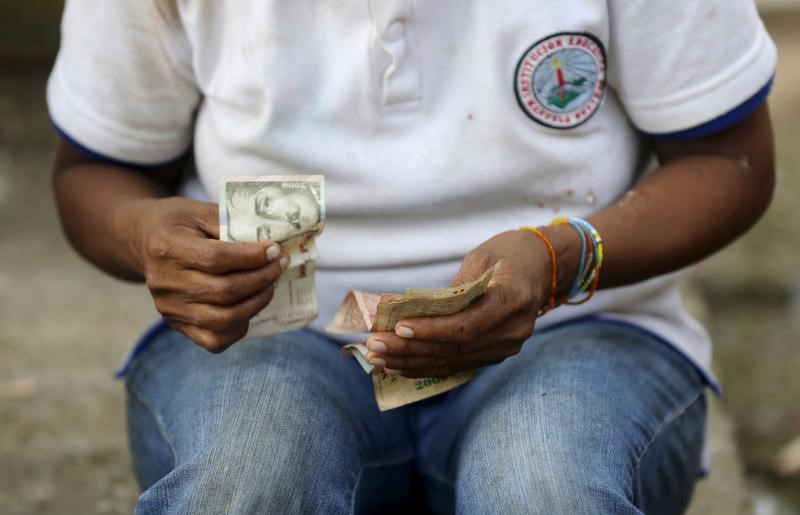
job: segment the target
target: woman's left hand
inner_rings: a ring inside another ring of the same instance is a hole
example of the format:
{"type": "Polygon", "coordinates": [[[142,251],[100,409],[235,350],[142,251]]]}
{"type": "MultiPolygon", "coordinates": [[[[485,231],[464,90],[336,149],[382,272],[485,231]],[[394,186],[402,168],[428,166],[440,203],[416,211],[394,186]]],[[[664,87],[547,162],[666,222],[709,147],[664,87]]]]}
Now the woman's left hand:
{"type": "Polygon", "coordinates": [[[373,334],[366,344],[371,349],[366,358],[374,365],[397,371],[406,377],[444,377],[459,372],[499,363],[519,352],[524,342],[532,335],[537,314],[547,302],[551,280],[551,264],[547,248],[538,236],[519,230],[502,233],[485,242],[467,255],[451,285],[462,284],[476,279],[502,258],[503,263],[486,292],[476,303],[460,313],[449,316],[408,318],[397,323],[394,333],[382,332],[373,334]]]}

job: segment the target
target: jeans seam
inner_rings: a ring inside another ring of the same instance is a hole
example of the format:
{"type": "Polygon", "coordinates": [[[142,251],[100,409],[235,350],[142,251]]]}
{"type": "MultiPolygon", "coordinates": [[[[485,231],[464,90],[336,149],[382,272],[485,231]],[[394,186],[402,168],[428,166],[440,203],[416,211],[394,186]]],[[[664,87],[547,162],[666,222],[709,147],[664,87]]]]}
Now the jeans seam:
{"type": "Polygon", "coordinates": [[[364,469],[372,467],[383,467],[399,465],[413,460],[415,456],[413,453],[408,456],[403,458],[398,458],[384,462],[377,462],[364,464],[360,467],[357,478],[352,490],[350,504],[350,514],[354,514],[355,504],[355,499],[361,479],[363,475],[364,469]]]}
{"type": "Polygon", "coordinates": [[[175,446],[167,431],[162,418],[158,412],[152,408],[142,395],[137,392],[130,383],[127,383],[127,389],[150,413],[153,417],[156,423],[157,428],[160,435],[168,444],[173,460],[173,469],[176,463],[177,455],[175,446]]]}
{"type": "Polygon", "coordinates": [[[647,453],[655,442],[668,427],[684,414],[706,395],[702,391],[697,394],[697,396],[681,408],[668,417],[658,430],[649,440],[637,458],[634,470],[634,476],[638,474],[641,463],[647,453]]]}

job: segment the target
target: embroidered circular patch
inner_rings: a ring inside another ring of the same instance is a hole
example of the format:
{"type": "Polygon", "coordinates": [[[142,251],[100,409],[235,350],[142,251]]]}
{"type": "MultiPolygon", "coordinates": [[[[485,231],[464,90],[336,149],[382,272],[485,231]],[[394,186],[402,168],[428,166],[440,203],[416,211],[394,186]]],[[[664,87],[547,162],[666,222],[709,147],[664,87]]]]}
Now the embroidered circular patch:
{"type": "Polygon", "coordinates": [[[514,85],[517,99],[524,112],[535,121],[548,127],[560,129],[574,128],[588,121],[599,109],[604,98],[606,87],[606,54],[602,44],[594,35],[574,33],[560,33],[545,38],[535,43],[525,51],[517,66],[514,85]]]}

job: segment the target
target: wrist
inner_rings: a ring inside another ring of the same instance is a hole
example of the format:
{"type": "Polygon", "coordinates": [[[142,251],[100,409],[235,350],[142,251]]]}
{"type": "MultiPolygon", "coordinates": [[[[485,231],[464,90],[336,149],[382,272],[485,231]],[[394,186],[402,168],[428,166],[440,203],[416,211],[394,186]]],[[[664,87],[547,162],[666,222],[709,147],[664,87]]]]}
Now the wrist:
{"type": "Polygon", "coordinates": [[[577,276],[582,272],[579,270],[581,258],[581,235],[571,227],[567,226],[549,226],[540,228],[552,245],[556,255],[557,263],[556,289],[555,296],[557,303],[566,300],[577,276]]]}
{"type": "Polygon", "coordinates": [[[543,267],[538,277],[547,277],[547,281],[536,281],[534,287],[543,301],[542,310],[546,311],[566,301],[572,285],[579,273],[582,249],[581,235],[570,226],[548,226],[535,229],[529,228],[520,228],[535,240],[542,251],[541,256],[537,261],[541,263],[543,267]],[[553,257],[555,261],[555,278],[553,278],[553,257]]]}
{"type": "Polygon", "coordinates": [[[149,198],[136,198],[120,202],[115,210],[111,219],[112,231],[119,244],[118,248],[124,249],[121,259],[125,262],[127,268],[140,277],[144,277],[145,270],[144,255],[144,250],[147,239],[146,231],[143,223],[148,213],[159,199],[149,198]]]}

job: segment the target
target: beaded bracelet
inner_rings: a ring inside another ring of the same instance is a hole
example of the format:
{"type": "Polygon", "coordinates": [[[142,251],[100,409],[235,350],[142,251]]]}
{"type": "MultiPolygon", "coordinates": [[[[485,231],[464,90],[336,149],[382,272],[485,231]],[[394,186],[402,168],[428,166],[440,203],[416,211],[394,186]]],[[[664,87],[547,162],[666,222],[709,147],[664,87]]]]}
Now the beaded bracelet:
{"type": "Polygon", "coordinates": [[[578,218],[557,218],[550,225],[564,225],[568,224],[577,230],[581,236],[582,252],[578,273],[568,295],[568,299],[565,303],[569,305],[580,305],[591,299],[598,288],[600,273],[604,257],[603,241],[598,231],[588,221],[578,218]],[[587,260],[587,239],[591,244],[591,261],[587,260]],[[570,300],[585,292],[587,296],[579,301],[570,300]]]}
{"type": "Polygon", "coordinates": [[[604,258],[604,250],[603,241],[599,233],[590,223],[585,220],[577,218],[570,218],[570,221],[577,223],[580,226],[591,236],[594,256],[594,270],[592,274],[581,286],[581,290],[585,292],[589,289],[592,283],[597,281],[597,277],[602,266],[604,258]]]}
{"type": "Polygon", "coordinates": [[[574,221],[563,218],[557,218],[551,222],[550,226],[571,225],[578,233],[581,240],[581,247],[580,260],[576,277],[569,291],[567,298],[570,299],[582,293],[580,288],[585,278],[588,274],[590,269],[588,268],[589,262],[587,259],[587,242],[590,238],[583,230],[581,226],[574,221]]]}
{"type": "Polygon", "coordinates": [[[523,226],[525,227],[520,227],[520,230],[529,232],[537,236],[542,240],[546,247],[550,256],[551,266],[551,277],[550,288],[547,305],[539,311],[539,316],[540,316],[557,307],[556,300],[557,278],[558,271],[557,266],[557,258],[555,250],[552,244],[544,233],[538,229],[533,227],[523,226]]]}
{"type": "Polygon", "coordinates": [[[598,263],[602,266],[603,256],[603,242],[602,238],[597,230],[587,221],[583,219],[577,218],[570,218],[569,221],[577,224],[585,230],[592,236],[593,242],[595,246],[598,250],[598,263]]]}

